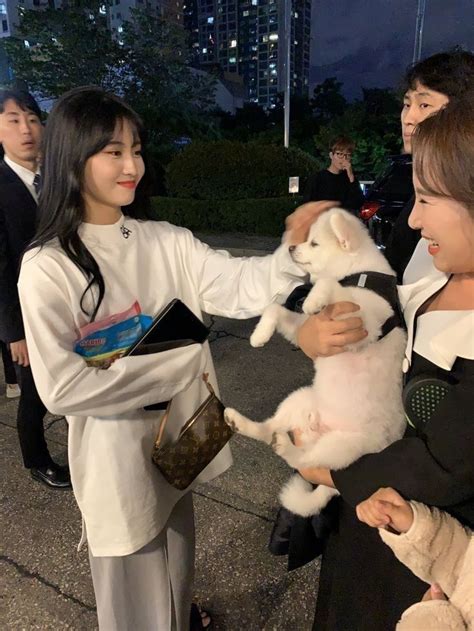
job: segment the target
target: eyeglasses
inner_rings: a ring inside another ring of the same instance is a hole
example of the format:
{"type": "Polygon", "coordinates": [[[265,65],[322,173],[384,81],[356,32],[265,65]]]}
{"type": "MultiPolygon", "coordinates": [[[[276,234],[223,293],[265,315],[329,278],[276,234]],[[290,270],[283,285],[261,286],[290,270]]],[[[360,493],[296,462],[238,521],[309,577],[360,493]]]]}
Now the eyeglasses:
{"type": "Polygon", "coordinates": [[[342,158],[350,159],[352,157],[352,153],[345,153],[338,151],[336,151],[335,154],[337,157],[342,158]]]}

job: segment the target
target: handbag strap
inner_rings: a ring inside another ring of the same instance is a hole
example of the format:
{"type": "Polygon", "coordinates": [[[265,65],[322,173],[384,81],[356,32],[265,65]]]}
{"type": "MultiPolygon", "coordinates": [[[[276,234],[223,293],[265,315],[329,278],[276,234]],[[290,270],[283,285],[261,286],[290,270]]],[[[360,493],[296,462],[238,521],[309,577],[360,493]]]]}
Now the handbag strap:
{"type": "MultiPolygon", "coordinates": [[[[171,399],[168,403],[166,410],[161,420],[157,438],[154,445],[158,448],[161,443],[162,438],[165,428],[167,422],[169,417],[172,400],[171,399]]],[[[209,373],[203,373],[202,378],[205,383],[208,390],[210,394],[215,395],[215,392],[212,386],[208,380],[209,373]]]]}

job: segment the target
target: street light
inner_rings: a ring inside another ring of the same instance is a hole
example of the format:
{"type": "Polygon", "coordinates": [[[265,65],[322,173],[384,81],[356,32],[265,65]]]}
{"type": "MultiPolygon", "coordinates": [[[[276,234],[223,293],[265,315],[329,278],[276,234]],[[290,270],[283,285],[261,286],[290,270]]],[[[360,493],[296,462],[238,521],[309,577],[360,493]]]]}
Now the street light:
{"type": "Polygon", "coordinates": [[[419,61],[421,57],[422,43],[423,32],[426,0],[418,0],[418,6],[416,20],[415,34],[415,38],[413,56],[413,64],[419,61]]]}
{"type": "Polygon", "coordinates": [[[289,148],[290,119],[290,82],[291,60],[291,0],[282,0],[284,4],[284,40],[285,50],[284,79],[284,147],[289,148]]]}

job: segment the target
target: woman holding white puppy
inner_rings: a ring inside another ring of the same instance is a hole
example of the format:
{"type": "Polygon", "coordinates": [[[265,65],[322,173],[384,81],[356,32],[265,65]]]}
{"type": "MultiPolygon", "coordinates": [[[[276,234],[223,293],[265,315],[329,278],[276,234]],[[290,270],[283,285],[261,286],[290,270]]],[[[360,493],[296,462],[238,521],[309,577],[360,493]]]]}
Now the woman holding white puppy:
{"type": "MultiPolygon", "coordinates": [[[[438,379],[445,383],[447,394],[424,424],[414,418],[404,437],[379,453],[365,455],[344,470],[336,471],[312,468],[300,472],[309,482],[337,487],[342,497],[337,527],[331,533],[324,550],[314,630],[386,631],[394,628],[403,611],[422,598],[427,586],[395,559],[375,532],[358,522],[353,508],[381,487],[393,487],[403,496],[425,504],[440,507],[472,530],[474,523],[474,341],[474,114],[471,97],[462,102],[450,104],[438,114],[422,122],[414,135],[414,178],[416,202],[410,218],[410,226],[421,231],[435,267],[429,275],[400,289],[409,338],[404,367],[409,385],[422,376],[438,379]]],[[[318,355],[318,341],[328,337],[321,329],[332,326],[331,316],[326,313],[319,317],[319,324],[308,322],[300,337],[300,346],[310,356],[318,355]]],[[[340,353],[339,346],[326,342],[320,354],[340,353]]],[[[352,330],[349,335],[363,334],[352,330]]]]}

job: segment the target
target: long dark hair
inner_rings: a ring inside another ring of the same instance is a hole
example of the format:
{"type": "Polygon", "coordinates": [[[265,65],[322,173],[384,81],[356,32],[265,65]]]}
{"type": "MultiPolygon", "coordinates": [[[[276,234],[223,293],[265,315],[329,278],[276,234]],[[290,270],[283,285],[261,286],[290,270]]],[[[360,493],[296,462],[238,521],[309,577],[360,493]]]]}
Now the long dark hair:
{"type": "MultiPolygon", "coordinates": [[[[81,309],[93,322],[105,293],[105,283],[98,264],[78,235],[78,229],[85,216],[85,209],[82,194],[85,166],[88,159],[105,148],[112,138],[118,121],[127,120],[136,131],[142,143],[146,140],[141,119],[124,101],[100,88],[87,86],[74,89],[64,94],[57,102],[48,118],[43,138],[42,151],[42,188],[38,203],[39,223],[38,229],[30,248],[41,247],[56,238],[66,254],[84,274],[89,282],[80,300],[81,309]],[[98,288],[98,297],[91,315],[84,307],[85,295],[94,285],[98,288]]],[[[137,219],[152,219],[145,176],[138,185],[134,202],[128,206],[121,208],[124,214],[137,219]]]]}

